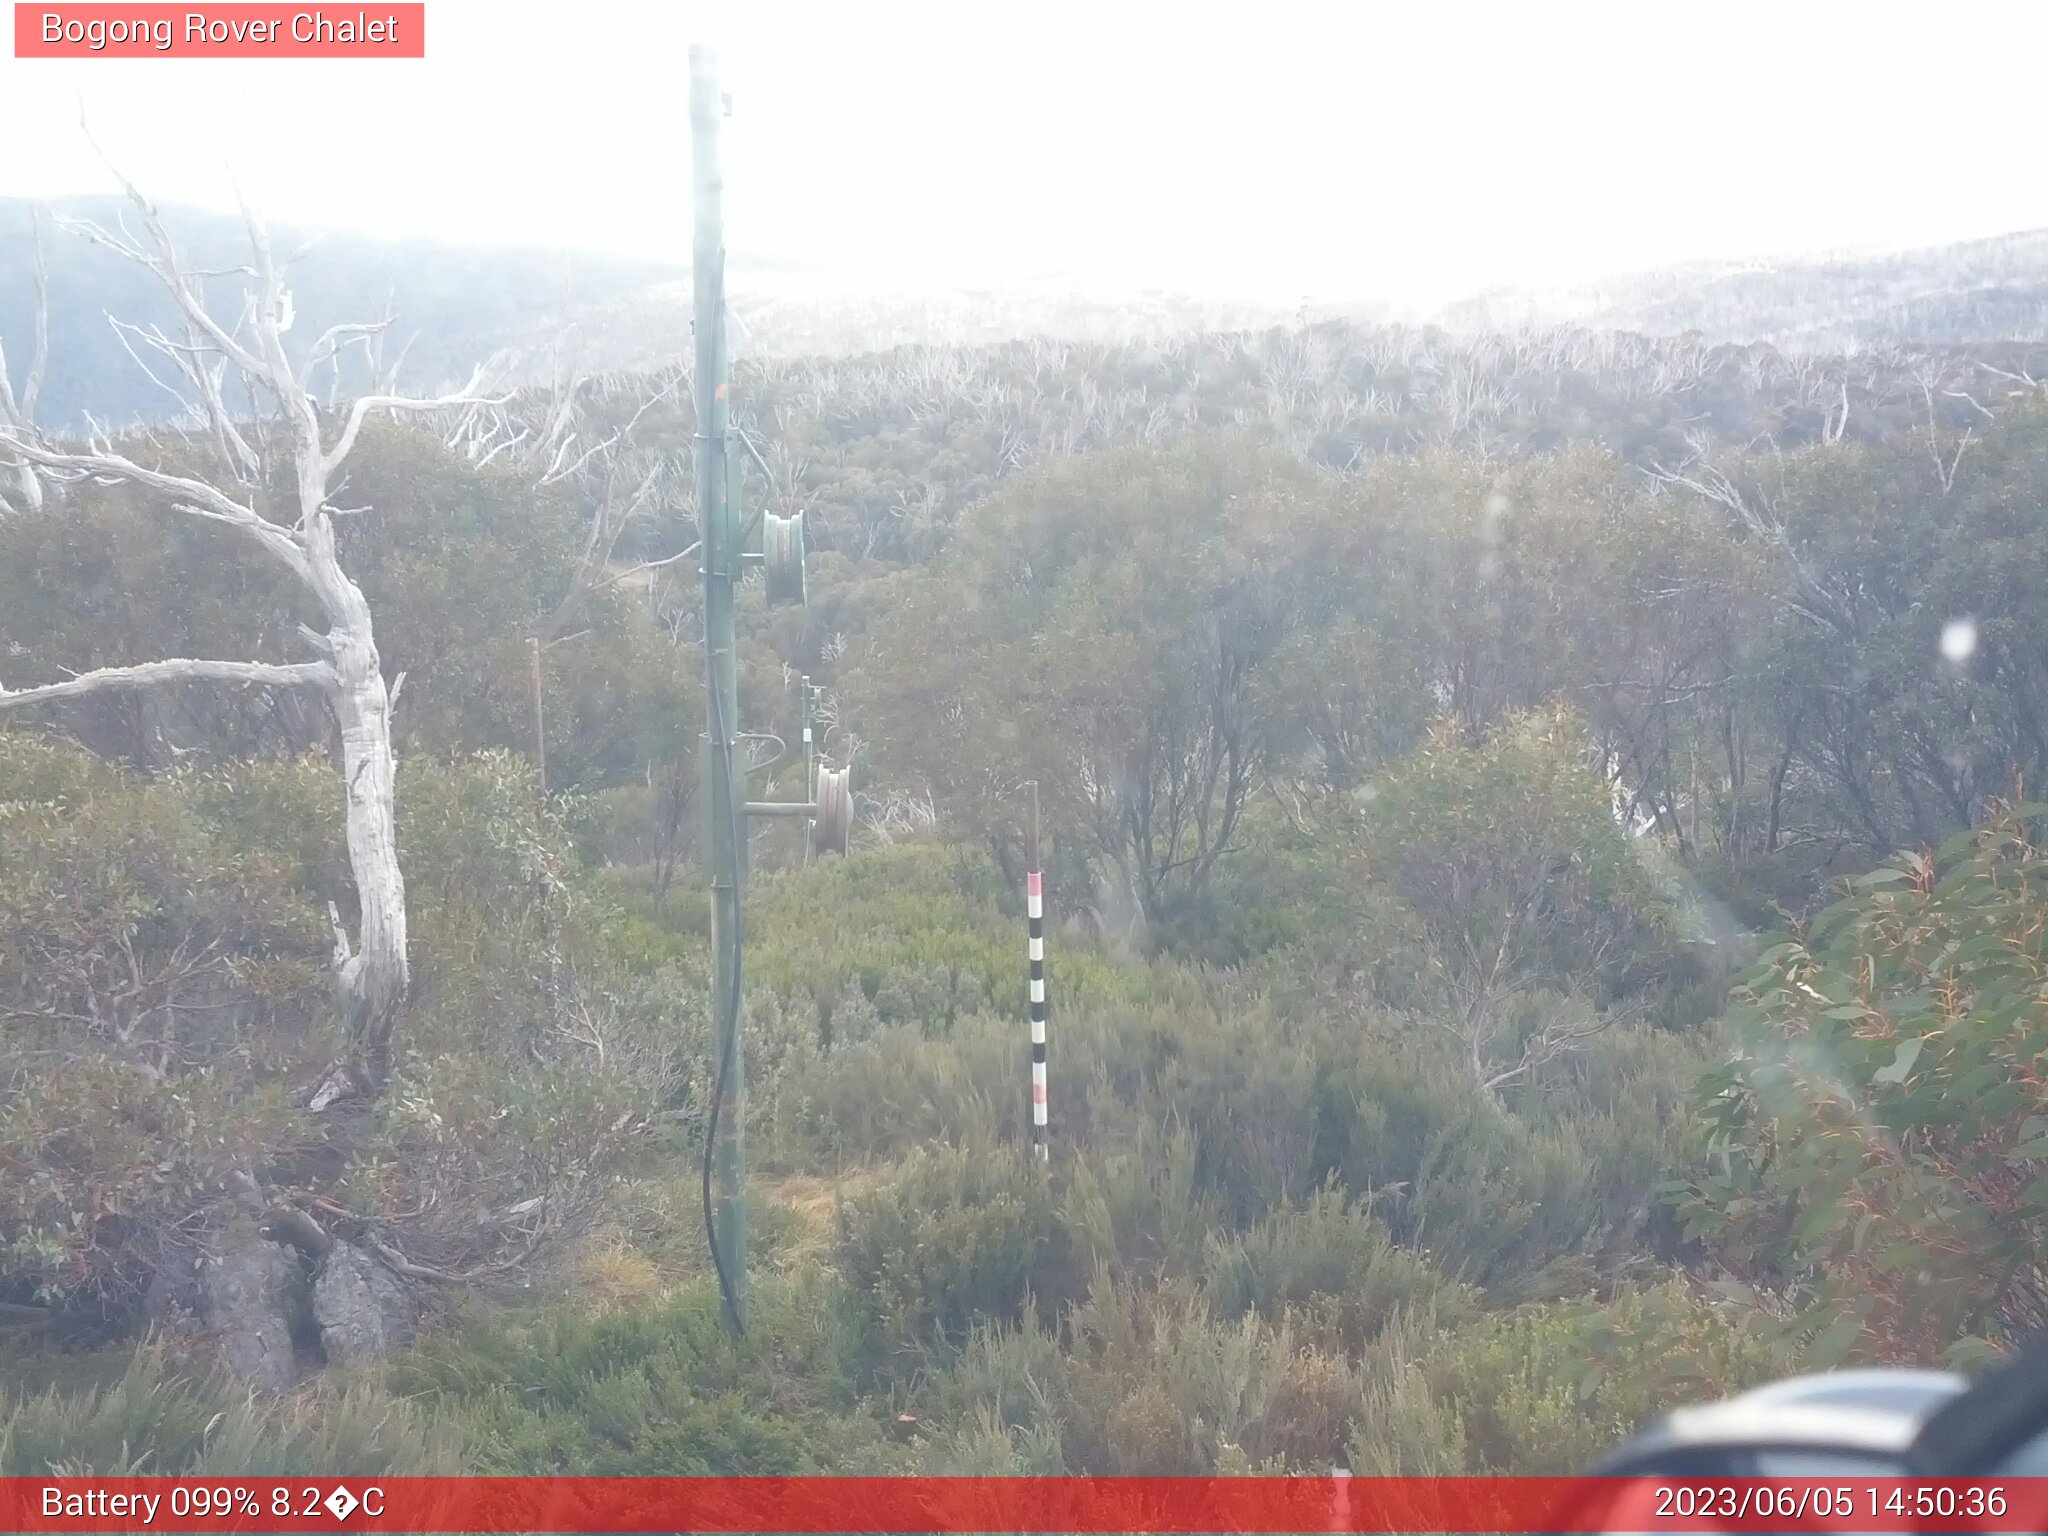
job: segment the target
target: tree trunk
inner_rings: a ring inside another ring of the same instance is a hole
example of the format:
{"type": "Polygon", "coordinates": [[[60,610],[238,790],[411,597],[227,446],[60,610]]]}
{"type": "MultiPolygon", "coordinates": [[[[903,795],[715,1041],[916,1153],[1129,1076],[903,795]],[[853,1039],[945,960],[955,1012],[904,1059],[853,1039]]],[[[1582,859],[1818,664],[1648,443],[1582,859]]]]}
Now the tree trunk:
{"type": "Polygon", "coordinates": [[[398,855],[395,821],[395,761],[391,731],[391,693],[383,677],[368,601],[338,563],[330,518],[322,511],[311,518],[308,529],[309,579],[331,619],[327,636],[334,673],[332,697],[340,729],[346,802],[346,840],[360,908],[357,950],[341,967],[338,987],[358,1067],[370,1092],[387,1085],[393,1067],[392,1042],[410,986],[404,881],[398,855]]]}
{"type": "Polygon", "coordinates": [[[395,763],[391,745],[389,693],[377,665],[374,644],[367,644],[368,672],[351,682],[345,673],[358,670],[344,661],[345,674],[335,701],[340,722],[347,791],[347,844],[360,904],[359,949],[344,975],[344,1009],[368,1088],[379,1090],[388,1083],[392,1066],[391,1042],[410,988],[405,897],[395,830],[395,763]]]}

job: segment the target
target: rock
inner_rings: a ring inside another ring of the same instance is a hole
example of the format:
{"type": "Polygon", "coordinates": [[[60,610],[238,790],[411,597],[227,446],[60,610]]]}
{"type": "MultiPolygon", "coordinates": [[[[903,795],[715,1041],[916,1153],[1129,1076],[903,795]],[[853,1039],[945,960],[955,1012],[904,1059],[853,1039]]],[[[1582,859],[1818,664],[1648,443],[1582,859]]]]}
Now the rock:
{"type": "Polygon", "coordinates": [[[201,1308],[207,1329],[219,1343],[227,1369],[254,1387],[276,1392],[291,1388],[300,1377],[292,1329],[293,1313],[303,1306],[305,1279],[302,1263],[294,1251],[254,1234],[239,1233],[225,1238],[200,1279],[201,1308]]]}
{"type": "Polygon", "coordinates": [[[175,1327],[203,1317],[205,1306],[205,1261],[188,1250],[175,1250],[162,1256],[146,1287],[142,1303],[145,1316],[154,1327],[175,1327]]]}
{"type": "Polygon", "coordinates": [[[377,1259],[351,1243],[336,1243],[322,1264],[312,1289],[312,1310],[329,1363],[348,1364],[377,1359],[412,1342],[415,1318],[405,1284],[377,1259]]]}

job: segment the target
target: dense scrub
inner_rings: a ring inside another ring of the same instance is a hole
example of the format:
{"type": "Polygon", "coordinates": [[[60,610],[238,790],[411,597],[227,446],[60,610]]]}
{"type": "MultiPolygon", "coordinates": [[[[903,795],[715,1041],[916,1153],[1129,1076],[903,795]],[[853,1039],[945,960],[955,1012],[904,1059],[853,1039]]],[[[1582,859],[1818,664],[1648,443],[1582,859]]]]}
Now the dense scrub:
{"type": "MultiPolygon", "coordinates": [[[[1947,423],[1649,477],[1600,447],[1492,458],[1441,442],[1335,469],[1291,427],[1156,439],[981,478],[893,418],[848,428],[975,506],[903,524],[900,549],[832,535],[808,617],[760,622],[746,640],[752,723],[779,727],[781,657],[831,679],[830,751],[861,766],[863,823],[853,858],[804,865],[783,825],[756,834],[746,966],[758,1311],[744,1340],[718,1331],[697,1186],[707,1099],[706,913],[681,830],[695,718],[690,604],[676,588],[607,593],[543,678],[550,793],[533,773],[527,642],[569,579],[577,513],[404,433],[378,440],[350,553],[402,667],[400,834],[412,905],[415,990],[391,1090],[312,1103],[339,1050],[325,975],[328,903],[350,907],[327,720],[308,701],[253,691],[75,703],[9,722],[0,747],[0,1468],[699,1471],[1555,1471],[1579,1465],[1648,1413],[1810,1364],[1982,1355],[2040,1321],[2039,813],[2006,793],[2041,770],[2048,417],[2029,404],[1959,433],[1947,423]],[[223,1382],[189,1279],[248,1216],[247,1187],[403,1261],[423,1327],[413,1347],[253,1403],[223,1382]],[[1048,827],[1054,1162],[1028,1157],[1018,787],[1038,782],[1048,827]]],[[[263,578],[132,498],[87,487],[57,509],[0,523],[0,645],[10,683],[144,654],[265,653],[263,578]]],[[[849,458],[808,490],[873,511],[849,458]]]]}

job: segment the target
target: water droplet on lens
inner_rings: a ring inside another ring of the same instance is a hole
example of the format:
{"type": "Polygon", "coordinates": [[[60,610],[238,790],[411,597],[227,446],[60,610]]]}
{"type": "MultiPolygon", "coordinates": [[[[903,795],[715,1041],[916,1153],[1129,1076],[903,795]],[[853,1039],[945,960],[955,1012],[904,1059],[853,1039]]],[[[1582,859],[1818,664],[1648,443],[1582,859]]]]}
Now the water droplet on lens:
{"type": "Polygon", "coordinates": [[[1943,629],[1940,641],[1941,653],[1949,662],[1959,664],[1969,659],[1977,647],[1977,627],[1975,621],[1969,618],[1959,618],[1950,621],[1943,629]]]}

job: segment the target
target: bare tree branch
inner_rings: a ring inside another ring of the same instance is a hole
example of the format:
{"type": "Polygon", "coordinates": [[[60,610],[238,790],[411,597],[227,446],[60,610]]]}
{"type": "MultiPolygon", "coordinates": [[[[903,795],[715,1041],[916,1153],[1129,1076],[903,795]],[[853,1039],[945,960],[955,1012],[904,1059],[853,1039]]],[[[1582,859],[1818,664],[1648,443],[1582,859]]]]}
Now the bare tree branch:
{"type": "Polygon", "coordinates": [[[138,484],[173,496],[180,510],[234,526],[248,534],[267,552],[305,580],[308,574],[305,552],[287,529],[271,522],[204,481],[142,466],[109,448],[81,454],[54,451],[16,437],[10,430],[0,430],[0,445],[43,468],[83,478],[112,478],[138,484]]]}
{"type": "Polygon", "coordinates": [[[487,401],[481,400],[478,394],[485,378],[485,371],[480,365],[460,390],[430,400],[390,394],[367,395],[354,401],[342,433],[324,459],[324,469],[330,474],[338,469],[352,450],[363,425],[371,412],[376,410],[428,412],[453,406],[483,403],[501,403],[510,396],[499,396],[487,401]]]}
{"type": "Polygon", "coordinates": [[[560,635],[588,597],[611,586],[624,576],[605,578],[602,574],[620,538],[654,494],[666,466],[657,462],[622,506],[615,495],[616,475],[608,475],[603,497],[592,513],[585,544],[567,591],[540,629],[539,637],[544,644],[560,635]]]}
{"type": "Polygon", "coordinates": [[[1794,607],[1811,619],[1845,634],[1855,633],[1854,617],[1843,601],[1820,580],[1796,546],[1787,529],[1764,501],[1745,495],[1729,476],[1708,460],[1704,440],[1693,439],[1693,459],[1675,471],[1655,464],[1648,471],[1649,477],[1658,484],[1686,489],[1734,513],[1780,559],[1801,597],[1794,607]]]}
{"type": "Polygon", "coordinates": [[[374,323],[340,324],[329,327],[315,343],[298,377],[302,388],[310,389],[312,376],[322,364],[336,360],[350,344],[365,342],[389,329],[395,319],[388,315],[385,319],[374,323]]]}
{"type": "Polygon", "coordinates": [[[255,684],[273,687],[330,686],[336,681],[332,668],[323,662],[282,665],[216,660],[171,658],[129,666],[100,668],[65,681],[15,690],[0,687],[0,710],[40,703],[84,697],[103,692],[139,689],[169,683],[204,681],[255,684]]]}
{"type": "Polygon", "coordinates": [[[674,555],[639,563],[631,567],[608,575],[590,587],[592,593],[604,590],[642,574],[667,568],[697,554],[701,548],[701,541],[695,541],[674,555]]]}

